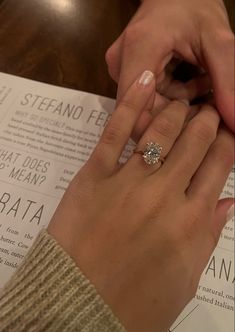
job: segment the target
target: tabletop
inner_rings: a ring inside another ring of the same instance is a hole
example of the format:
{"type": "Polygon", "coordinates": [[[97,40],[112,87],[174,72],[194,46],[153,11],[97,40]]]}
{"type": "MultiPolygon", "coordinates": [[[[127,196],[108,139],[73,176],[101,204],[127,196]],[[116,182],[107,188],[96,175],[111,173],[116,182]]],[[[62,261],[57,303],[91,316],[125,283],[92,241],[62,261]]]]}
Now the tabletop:
{"type": "MultiPolygon", "coordinates": [[[[104,58],[105,51],[123,30],[138,7],[139,0],[32,0],[0,0],[0,71],[60,86],[82,90],[112,97],[116,95],[116,86],[109,76],[104,58]]],[[[233,0],[226,0],[226,4],[233,27],[235,10],[233,0]]]]}

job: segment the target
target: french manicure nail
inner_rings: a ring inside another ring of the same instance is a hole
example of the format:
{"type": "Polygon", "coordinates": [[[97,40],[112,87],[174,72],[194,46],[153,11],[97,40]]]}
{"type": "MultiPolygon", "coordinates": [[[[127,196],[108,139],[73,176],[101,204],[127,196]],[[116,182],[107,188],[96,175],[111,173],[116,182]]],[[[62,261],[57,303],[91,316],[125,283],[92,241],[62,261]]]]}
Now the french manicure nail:
{"type": "Polygon", "coordinates": [[[234,218],[235,214],[234,207],[234,203],[229,209],[227,213],[227,217],[226,218],[227,222],[228,222],[234,218]]]}
{"type": "Polygon", "coordinates": [[[153,72],[152,72],[148,70],[144,71],[140,78],[138,82],[141,85],[146,86],[150,84],[154,78],[154,76],[153,72]]]}

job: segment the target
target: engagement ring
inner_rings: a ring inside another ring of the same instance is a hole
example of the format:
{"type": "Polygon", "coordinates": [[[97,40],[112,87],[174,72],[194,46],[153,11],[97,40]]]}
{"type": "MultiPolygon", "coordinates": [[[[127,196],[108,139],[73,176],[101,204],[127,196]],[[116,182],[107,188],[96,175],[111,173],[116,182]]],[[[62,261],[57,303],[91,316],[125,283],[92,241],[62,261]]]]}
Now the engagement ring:
{"type": "Polygon", "coordinates": [[[135,153],[141,154],[146,164],[147,163],[149,165],[153,165],[160,162],[162,165],[164,162],[164,158],[161,158],[162,149],[164,149],[159,144],[152,142],[148,142],[145,147],[144,151],[142,151],[134,150],[134,154],[135,153]]]}

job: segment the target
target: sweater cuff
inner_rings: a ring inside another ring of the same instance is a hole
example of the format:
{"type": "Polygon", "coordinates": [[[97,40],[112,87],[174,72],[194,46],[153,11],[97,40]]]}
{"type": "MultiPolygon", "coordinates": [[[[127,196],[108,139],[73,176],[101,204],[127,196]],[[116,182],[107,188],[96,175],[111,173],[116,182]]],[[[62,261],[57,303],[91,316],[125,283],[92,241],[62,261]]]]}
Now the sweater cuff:
{"type": "Polygon", "coordinates": [[[94,287],[83,274],[72,259],[48,233],[44,230],[39,235],[22,264],[0,294],[0,313],[1,331],[12,331],[10,332],[31,331],[65,332],[69,331],[90,332],[124,332],[126,331],[112,312],[99,295],[94,287]]]}

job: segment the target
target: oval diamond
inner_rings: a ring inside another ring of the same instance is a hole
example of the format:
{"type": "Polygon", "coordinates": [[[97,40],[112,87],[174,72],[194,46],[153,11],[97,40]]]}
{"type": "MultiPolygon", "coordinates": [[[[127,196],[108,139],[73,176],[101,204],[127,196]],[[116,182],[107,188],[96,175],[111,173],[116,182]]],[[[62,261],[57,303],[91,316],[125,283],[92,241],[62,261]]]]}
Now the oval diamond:
{"type": "Polygon", "coordinates": [[[144,151],[143,154],[144,161],[149,165],[153,165],[159,162],[160,156],[161,156],[162,148],[159,144],[151,142],[150,142],[148,143],[147,143],[144,151]]]}

